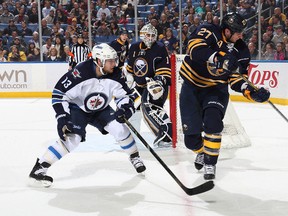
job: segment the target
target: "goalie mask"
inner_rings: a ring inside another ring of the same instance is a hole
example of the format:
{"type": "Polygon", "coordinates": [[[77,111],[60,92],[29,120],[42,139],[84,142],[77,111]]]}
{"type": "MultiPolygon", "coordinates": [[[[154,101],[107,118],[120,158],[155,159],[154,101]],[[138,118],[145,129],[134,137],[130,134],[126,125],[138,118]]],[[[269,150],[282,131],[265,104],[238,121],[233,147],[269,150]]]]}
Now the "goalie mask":
{"type": "Polygon", "coordinates": [[[115,60],[116,66],[118,66],[118,57],[117,53],[112,47],[105,43],[100,43],[102,44],[96,45],[94,46],[92,50],[92,57],[95,63],[100,69],[100,70],[103,75],[105,74],[103,71],[103,70],[106,60],[115,60]],[[101,61],[101,65],[100,65],[97,63],[98,59],[101,61]]]}
{"type": "Polygon", "coordinates": [[[157,30],[152,24],[148,24],[144,26],[143,26],[141,30],[140,31],[140,38],[143,42],[148,48],[152,48],[150,47],[156,42],[157,38],[157,30]]]}

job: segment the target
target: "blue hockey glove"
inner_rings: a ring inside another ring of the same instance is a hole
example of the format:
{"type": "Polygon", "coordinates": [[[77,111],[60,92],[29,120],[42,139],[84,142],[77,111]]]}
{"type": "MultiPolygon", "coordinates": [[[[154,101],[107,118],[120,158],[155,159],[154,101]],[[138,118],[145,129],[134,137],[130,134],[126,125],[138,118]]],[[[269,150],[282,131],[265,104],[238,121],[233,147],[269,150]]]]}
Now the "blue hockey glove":
{"type": "Polygon", "coordinates": [[[124,104],[116,111],[114,115],[115,115],[115,118],[117,122],[121,123],[125,123],[125,119],[127,119],[127,120],[132,116],[135,111],[134,105],[129,103],[130,104],[124,104]]]}
{"type": "Polygon", "coordinates": [[[220,51],[214,56],[217,57],[217,61],[215,62],[216,66],[216,69],[219,70],[223,69],[226,73],[231,74],[237,70],[237,68],[241,65],[238,63],[238,59],[234,56],[230,54],[225,53],[220,51]]]}
{"type": "Polygon", "coordinates": [[[66,139],[66,134],[68,133],[72,133],[73,129],[73,124],[72,122],[69,114],[61,114],[57,116],[56,117],[58,123],[57,126],[58,134],[61,140],[65,141],[66,139]]]}
{"type": "Polygon", "coordinates": [[[270,92],[264,88],[262,87],[257,90],[252,87],[253,86],[247,85],[246,88],[243,89],[242,92],[245,97],[250,100],[254,100],[254,101],[262,103],[263,102],[268,101],[268,100],[270,96],[270,92]]]}

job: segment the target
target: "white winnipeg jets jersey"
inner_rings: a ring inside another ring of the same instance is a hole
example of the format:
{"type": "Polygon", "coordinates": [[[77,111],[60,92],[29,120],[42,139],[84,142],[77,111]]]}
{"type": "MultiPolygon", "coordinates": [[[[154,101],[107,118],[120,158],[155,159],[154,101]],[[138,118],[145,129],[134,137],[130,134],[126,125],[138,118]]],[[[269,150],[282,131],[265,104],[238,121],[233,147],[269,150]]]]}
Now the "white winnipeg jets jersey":
{"type": "Polygon", "coordinates": [[[122,76],[122,72],[117,68],[115,68],[115,71],[111,74],[106,75],[99,77],[96,76],[96,64],[91,59],[77,65],[74,69],[68,72],[62,76],[55,86],[52,95],[52,103],[53,107],[57,114],[69,113],[69,103],[77,105],[79,108],[88,113],[101,111],[107,107],[114,97],[116,103],[119,108],[122,104],[129,103],[129,97],[128,95],[130,91],[125,82],[125,78],[122,76]]]}

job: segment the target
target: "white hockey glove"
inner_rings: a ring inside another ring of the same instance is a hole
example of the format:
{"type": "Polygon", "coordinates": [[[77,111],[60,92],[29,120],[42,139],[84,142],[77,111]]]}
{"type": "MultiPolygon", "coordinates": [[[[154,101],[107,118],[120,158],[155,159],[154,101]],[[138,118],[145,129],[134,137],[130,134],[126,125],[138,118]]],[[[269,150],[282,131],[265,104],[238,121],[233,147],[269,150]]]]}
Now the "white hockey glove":
{"type": "Polygon", "coordinates": [[[164,89],[161,82],[157,80],[155,81],[154,79],[146,77],[147,87],[147,89],[149,93],[152,97],[153,100],[157,100],[163,95],[164,91],[164,89]]]}

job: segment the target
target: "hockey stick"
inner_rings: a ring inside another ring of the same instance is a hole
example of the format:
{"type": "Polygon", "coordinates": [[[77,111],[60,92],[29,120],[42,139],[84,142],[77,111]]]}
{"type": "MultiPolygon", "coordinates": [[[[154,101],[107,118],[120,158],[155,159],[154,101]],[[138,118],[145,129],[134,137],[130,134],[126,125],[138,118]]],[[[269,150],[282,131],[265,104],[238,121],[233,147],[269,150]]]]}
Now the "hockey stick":
{"type": "Polygon", "coordinates": [[[175,175],[163,161],[149,145],[145,140],[138,132],[130,122],[126,119],[125,118],[125,122],[127,125],[133,132],[141,141],[143,144],[152,154],[164,168],[172,177],[177,183],[185,192],[186,194],[191,196],[194,195],[198,194],[203,193],[212,189],[213,189],[214,185],[214,183],[213,181],[209,181],[202,184],[193,188],[188,188],[185,186],[183,184],[175,175]]]}
{"type": "MultiPolygon", "coordinates": [[[[253,83],[240,73],[239,68],[236,71],[237,75],[238,73],[239,75],[242,79],[248,83],[248,85],[255,89],[257,92],[258,88],[259,87],[256,87],[253,83]]],[[[288,120],[286,116],[273,104],[270,100],[266,101],[279,113],[277,114],[280,114],[282,118],[283,118],[287,121],[285,122],[288,122],[288,120]]]]}

